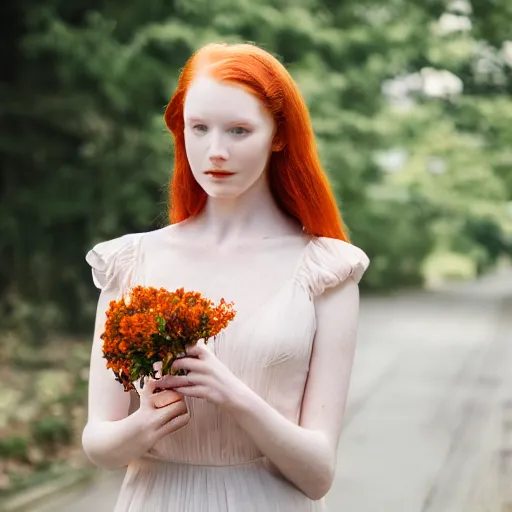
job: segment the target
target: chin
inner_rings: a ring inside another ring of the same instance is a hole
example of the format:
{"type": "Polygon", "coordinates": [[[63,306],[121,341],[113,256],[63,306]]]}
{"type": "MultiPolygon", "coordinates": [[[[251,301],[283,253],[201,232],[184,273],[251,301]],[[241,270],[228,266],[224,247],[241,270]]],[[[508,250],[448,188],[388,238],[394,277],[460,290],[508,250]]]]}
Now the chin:
{"type": "Polygon", "coordinates": [[[228,189],[222,190],[214,190],[210,187],[204,188],[204,189],[208,197],[211,197],[217,199],[234,199],[241,196],[242,192],[238,190],[233,189],[229,190],[228,189]]]}
{"type": "Polygon", "coordinates": [[[239,184],[225,182],[219,181],[219,183],[205,182],[202,183],[198,181],[201,187],[208,196],[217,199],[234,199],[242,195],[247,189],[244,187],[240,187],[239,184]]]}
{"type": "Polygon", "coordinates": [[[213,182],[209,180],[198,180],[196,176],[196,180],[201,187],[208,196],[217,199],[235,199],[242,196],[255,187],[262,185],[259,180],[252,181],[244,180],[241,184],[240,180],[235,180],[231,181],[230,179],[221,179],[217,182],[213,182]]]}

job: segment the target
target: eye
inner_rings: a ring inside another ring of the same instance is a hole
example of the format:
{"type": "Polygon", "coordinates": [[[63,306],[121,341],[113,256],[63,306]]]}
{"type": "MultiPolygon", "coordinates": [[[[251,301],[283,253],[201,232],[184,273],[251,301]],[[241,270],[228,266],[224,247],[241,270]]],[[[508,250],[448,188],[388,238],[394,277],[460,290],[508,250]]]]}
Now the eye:
{"type": "Polygon", "coordinates": [[[204,133],[208,130],[207,129],[206,125],[201,124],[197,124],[192,126],[193,131],[200,133],[204,133]]]}
{"type": "Polygon", "coordinates": [[[251,132],[245,128],[240,126],[238,126],[231,129],[229,131],[235,135],[244,135],[251,132]]]}

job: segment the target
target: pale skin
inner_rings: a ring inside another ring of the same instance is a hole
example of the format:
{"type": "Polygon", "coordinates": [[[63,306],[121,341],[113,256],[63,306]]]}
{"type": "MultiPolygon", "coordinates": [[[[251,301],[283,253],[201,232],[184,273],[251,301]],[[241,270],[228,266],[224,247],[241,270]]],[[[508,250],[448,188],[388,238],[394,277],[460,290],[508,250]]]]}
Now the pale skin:
{"type": "MultiPolygon", "coordinates": [[[[344,413],[355,349],[359,308],[359,286],[349,278],[345,283],[324,293],[315,300],[317,327],[299,423],[295,424],[284,417],[234,375],[202,341],[188,350],[187,356],[175,362],[172,369],[188,370],[187,376],[167,375],[157,381],[150,379],[140,394],[140,408],[128,417],[129,396],[105,368],[99,337],[104,321],[104,313],[111,298],[105,291],[100,297],[92,355],[89,397],[89,417],[83,438],[84,448],[93,462],[103,467],[120,467],[141,456],[159,440],[181,428],[190,420],[181,396],[205,399],[228,412],[249,435],[266,458],[268,470],[278,473],[313,500],[321,499],[331,487],[336,465],[336,454],[344,413]],[[151,393],[158,383],[159,388],[169,388],[155,396],[151,393]]],[[[266,164],[273,148],[274,124],[272,119],[253,96],[240,88],[216,82],[205,77],[197,77],[189,91],[185,105],[185,134],[187,154],[194,176],[208,194],[207,206],[198,216],[173,227],[177,236],[201,238],[204,243],[224,253],[240,241],[294,235],[300,236],[300,226],[281,212],[275,203],[266,183],[266,164]],[[211,169],[235,172],[229,179],[216,180],[203,172],[211,169]]]]}

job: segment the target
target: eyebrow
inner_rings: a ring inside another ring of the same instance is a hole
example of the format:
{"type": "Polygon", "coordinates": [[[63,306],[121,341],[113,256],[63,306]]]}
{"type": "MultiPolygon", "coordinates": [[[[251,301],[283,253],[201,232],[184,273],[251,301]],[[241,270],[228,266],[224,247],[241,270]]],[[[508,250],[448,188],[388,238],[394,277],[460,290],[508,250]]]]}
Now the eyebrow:
{"type": "MultiPolygon", "coordinates": [[[[257,123],[253,120],[239,118],[229,122],[228,124],[244,125],[245,124],[254,125],[257,123]]],[[[188,122],[205,122],[205,119],[200,117],[194,116],[188,116],[184,119],[188,122]]]]}
{"type": "Polygon", "coordinates": [[[196,122],[203,121],[203,119],[198,117],[192,116],[188,116],[184,119],[187,121],[192,122],[196,122]]]}

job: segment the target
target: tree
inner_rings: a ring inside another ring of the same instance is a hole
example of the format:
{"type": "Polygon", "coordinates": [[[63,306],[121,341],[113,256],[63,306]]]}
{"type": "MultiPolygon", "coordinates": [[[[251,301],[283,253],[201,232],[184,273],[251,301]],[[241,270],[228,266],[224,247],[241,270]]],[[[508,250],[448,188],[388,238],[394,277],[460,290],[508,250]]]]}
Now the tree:
{"type": "MultiPolygon", "coordinates": [[[[129,5],[97,0],[75,3],[29,0],[9,7],[5,17],[9,65],[4,67],[1,88],[5,98],[0,111],[3,152],[0,229],[3,250],[0,306],[4,320],[33,328],[38,333],[49,327],[78,331],[90,328],[95,295],[83,255],[95,242],[133,231],[146,231],[166,224],[167,183],[172,171],[172,146],[161,116],[176,84],[179,70],[193,51],[209,41],[254,41],[277,56],[289,68],[308,102],[322,160],[331,178],[354,243],[366,250],[373,262],[362,285],[373,290],[422,283],[422,262],[437,245],[456,241],[459,228],[485,219],[500,226],[494,237],[510,232],[504,211],[512,189],[511,156],[504,143],[509,136],[510,68],[498,49],[507,36],[507,25],[481,4],[474,3],[474,13],[460,15],[473,23],[471,30],[439,31],[439,20],[447,13],[444,1],[381,1],[265,0],[261,2],[222,0],[135,1],[129,5]],[[386,87],[430,70],[448,70],[465,84],[462,94],[430,97],[421,87],[402,94],[409,108],[398,107],[386,87]],[[384,161],[393,152],[406,155],[399,172],[386,172],[384,161]],[[487,64],[502,60],[491,71],[481,72],[482,51],[487,64]]],[[[464,236],[475,245],[507,246],[482,235],[482,229],[467,228],[464,236]]],[[[503,0],[494,6],[504,15],[509,8],[503,0]]]]}

